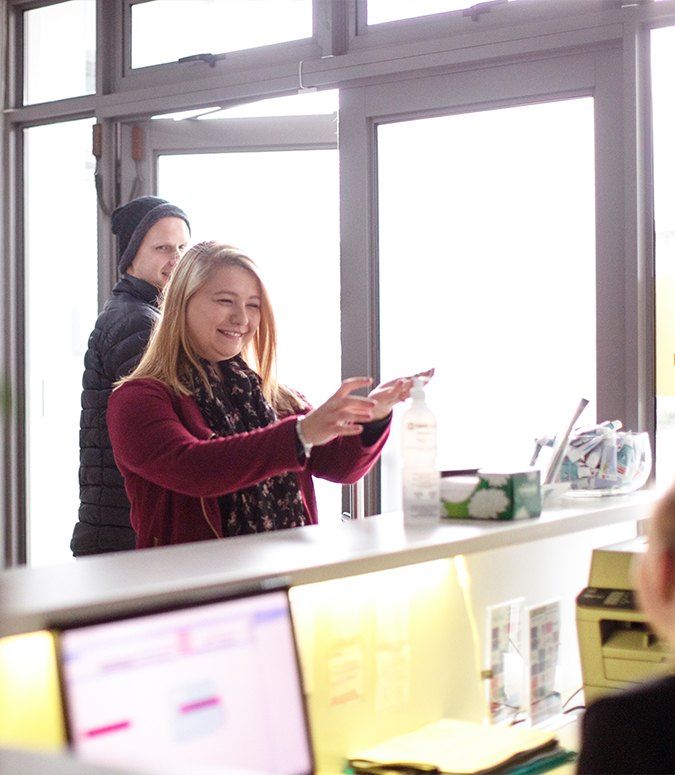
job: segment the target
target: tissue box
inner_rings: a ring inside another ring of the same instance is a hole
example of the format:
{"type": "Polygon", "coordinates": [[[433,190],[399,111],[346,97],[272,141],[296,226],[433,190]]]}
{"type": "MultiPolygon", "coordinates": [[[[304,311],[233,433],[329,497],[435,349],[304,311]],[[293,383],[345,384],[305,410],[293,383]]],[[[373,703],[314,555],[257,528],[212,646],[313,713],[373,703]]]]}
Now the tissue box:
{"type": "Polygon", "coordinates": [[[443,518],[464,518],[502,520],[513,520],[540,516],[542,501],[540,482],[540,471],[536,469],[502,473],[480,468],[475,476],[445,476],[441,478],[441,502],[443,518]]]}

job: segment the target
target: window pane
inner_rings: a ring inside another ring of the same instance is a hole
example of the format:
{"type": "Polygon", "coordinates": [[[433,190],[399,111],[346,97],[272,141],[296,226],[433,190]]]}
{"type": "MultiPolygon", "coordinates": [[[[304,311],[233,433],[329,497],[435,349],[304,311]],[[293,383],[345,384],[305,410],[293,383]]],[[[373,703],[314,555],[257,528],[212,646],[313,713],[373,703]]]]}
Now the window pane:
{"type": "Polygon", "coordinates": [[[88,119],[27,129],[25,133],[26,239],[26,327],[29,562],[34,566],[72,560],[69,544],[78,513],[79,418],[84,351],[97,314],[97,266],[96,205],[93,158],[90,151],[92,121],[88,119]],[[44,172],[47,168],[51,184],[46,186],[44,172]]]}
{"type": "Polygon", "coordinates": [[[339,106],[339,93],[337,89],[304,93],[269,99],[260,100],[229,108],[225,108],[217,112],[211,112],[203,116],[203,120],[209,120],[221,118],[238,118],[261,117],[322,115],[337,114],[339,106]]]}
{"type": "MultiPolygon", "coordinates": [[[[337,150],[299,150],[289,151],[161,155],[158,162],[158,194],[177,203],[190,215],[193,242],[203,239],[221,239],[239,247],[252,257],[260,267],[274,305],[279,341],[279,379],[303,392],[312,404],[318,405],[335,392],[341,381],[338,168],[337,150]]],[[[341,507],[341,486],[316,479],[315,483],[321,521],[338,522],[341,507]]]]}
{"type": "MultiPolygon", "coordinates": [[[[391,124],[378,128],[381,343],[381,375],[383,380],[435,366],[437,373],[427,387],[428,401],[438,417],[440,469],[528,466],[536,438],[559,433],[564,429],[582,397],[591,400],[582,422],[595,422],[596,352],[593,102],[587,98],[391,124]]],[[[395,440],[383,454],[383,511],[400,509],[400,449],[395,440]]]]}
{"type": "Polygon", "coordinates": [[[367,0],[367,24],[375,24],[402,19],[419,17],[433,14],[465,9],[475,4],[469,0],[367,0]]]}
{"type": "Polygon", "coordinates": [[[675,66],[675,27],[654,30],[651,35],[653,104],[654,168],[656,315],[656,405],[657,414],[655,467],[657,480],[672,481],[675,462],[675,305],[673,301],[675,297],[675,148],[672,141],[675,131],[675,99],[672,88],[672,73],[675,66]]]}
{"type": "MultiPolygon", "coordinates": [[[[482,14],[488,14],[493,6],[497,8],[508,3],[518,2],[520,0],[494,0],[486,2],[475,2],[475,0],[364,0],[367,4],[367,24],[376,24],[398,20],[421,17],[433,14],[470,9],[475,15],[474,20],[482,14]]],[[[551,5],[555,3],[560,4],[560,0],[539,0],[539,4],[551,5]]],[[[588,0],[583,0],[586,4],[588,0]]]]}
{"type": "Polygon", "coordinates": [[[95,0],[70,0],[59,4],[24,11],[24,104],[32,104],[95,93],[95,15],[96,5],[95,0]]]}
{"type": "Polygon", "coordinates": [[[175,61],[183,57],[207,52],[214,54],[236,51],[299,39],[310,38],[312,33],[312,0],[154,0],[132,5],[132,69],[175,61]]]}
{"type": "Polygon", "coordinates": [[[339,91],[335,89],[304,93],[276,98],[263,99],[228,108],[221,108],[215,106],[152,116],[157,120],[164,120],[168,119],[181,120],[192,118],[199,120],[218,120],[232,118],[253,118],[291,116],[327,115],[336,114],[336,122],[339,105],[339,91]]]}

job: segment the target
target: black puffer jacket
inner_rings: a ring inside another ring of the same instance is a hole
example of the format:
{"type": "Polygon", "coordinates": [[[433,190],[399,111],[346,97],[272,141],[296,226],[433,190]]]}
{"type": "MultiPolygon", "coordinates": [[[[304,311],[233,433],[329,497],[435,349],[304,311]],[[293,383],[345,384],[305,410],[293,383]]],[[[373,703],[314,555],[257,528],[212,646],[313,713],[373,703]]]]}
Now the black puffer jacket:
{"type": "Polygon", "coordinates": [[[90,336],[84,362],[82,405],[80,424],[80,467],[79,471],[80,501],[78,520],[74,529],[70,547],[75,556],[135,549],[135,535],[129,520],[129,503],[125,493],[123,479],[115,464],[106,423],[107,404],[114,382],[132,371],[137,364],[147,344],[152,327],[159,317],[156,288],[147,282],[125,274],[115,287],[98,318],[90,336]]]}

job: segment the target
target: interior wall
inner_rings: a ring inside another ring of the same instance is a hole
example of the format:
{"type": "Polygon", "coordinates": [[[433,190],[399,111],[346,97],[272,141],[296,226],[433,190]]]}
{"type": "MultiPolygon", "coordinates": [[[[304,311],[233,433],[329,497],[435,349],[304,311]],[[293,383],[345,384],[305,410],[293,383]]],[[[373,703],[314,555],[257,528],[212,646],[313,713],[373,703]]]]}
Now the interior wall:
{"type": "Polygon", "coordinates": [[[449,559],[293,588],[291,594],[318,766],[323,771],[341,771],[346,755],[444,716],[480,721],[489,718],[488,687],[480,672],[488,668],[488,607],[522,598],[523,610],[559,599],[561,611],[559,667],[556,679],[562,703],[582,686],[575,617],[575,598],[587,584],[592,550],[635,537],[635,524],[628,523],[467,556],[468,584],[461,588],[461,562],[449,559]]]}

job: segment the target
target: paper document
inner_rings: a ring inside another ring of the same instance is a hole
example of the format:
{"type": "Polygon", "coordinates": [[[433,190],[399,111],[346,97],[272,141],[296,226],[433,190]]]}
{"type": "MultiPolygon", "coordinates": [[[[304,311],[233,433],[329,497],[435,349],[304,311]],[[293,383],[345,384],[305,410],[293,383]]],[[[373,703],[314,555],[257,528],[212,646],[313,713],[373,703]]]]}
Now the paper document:
{"type": "Polygon", "coordinates": [[[557,740],[553,732],[518,726],[487,725],[451,719],[441,719],[412,732],[391,738],[380,744],[358,752],[350,759],[383,763],[417,763],[421,765],[432,765],[441,772],[462,775],[472,775],[489,772],[510,762],[526,761],[528,755],[535,755],[549,748],[556,748],[557,740]]]}

